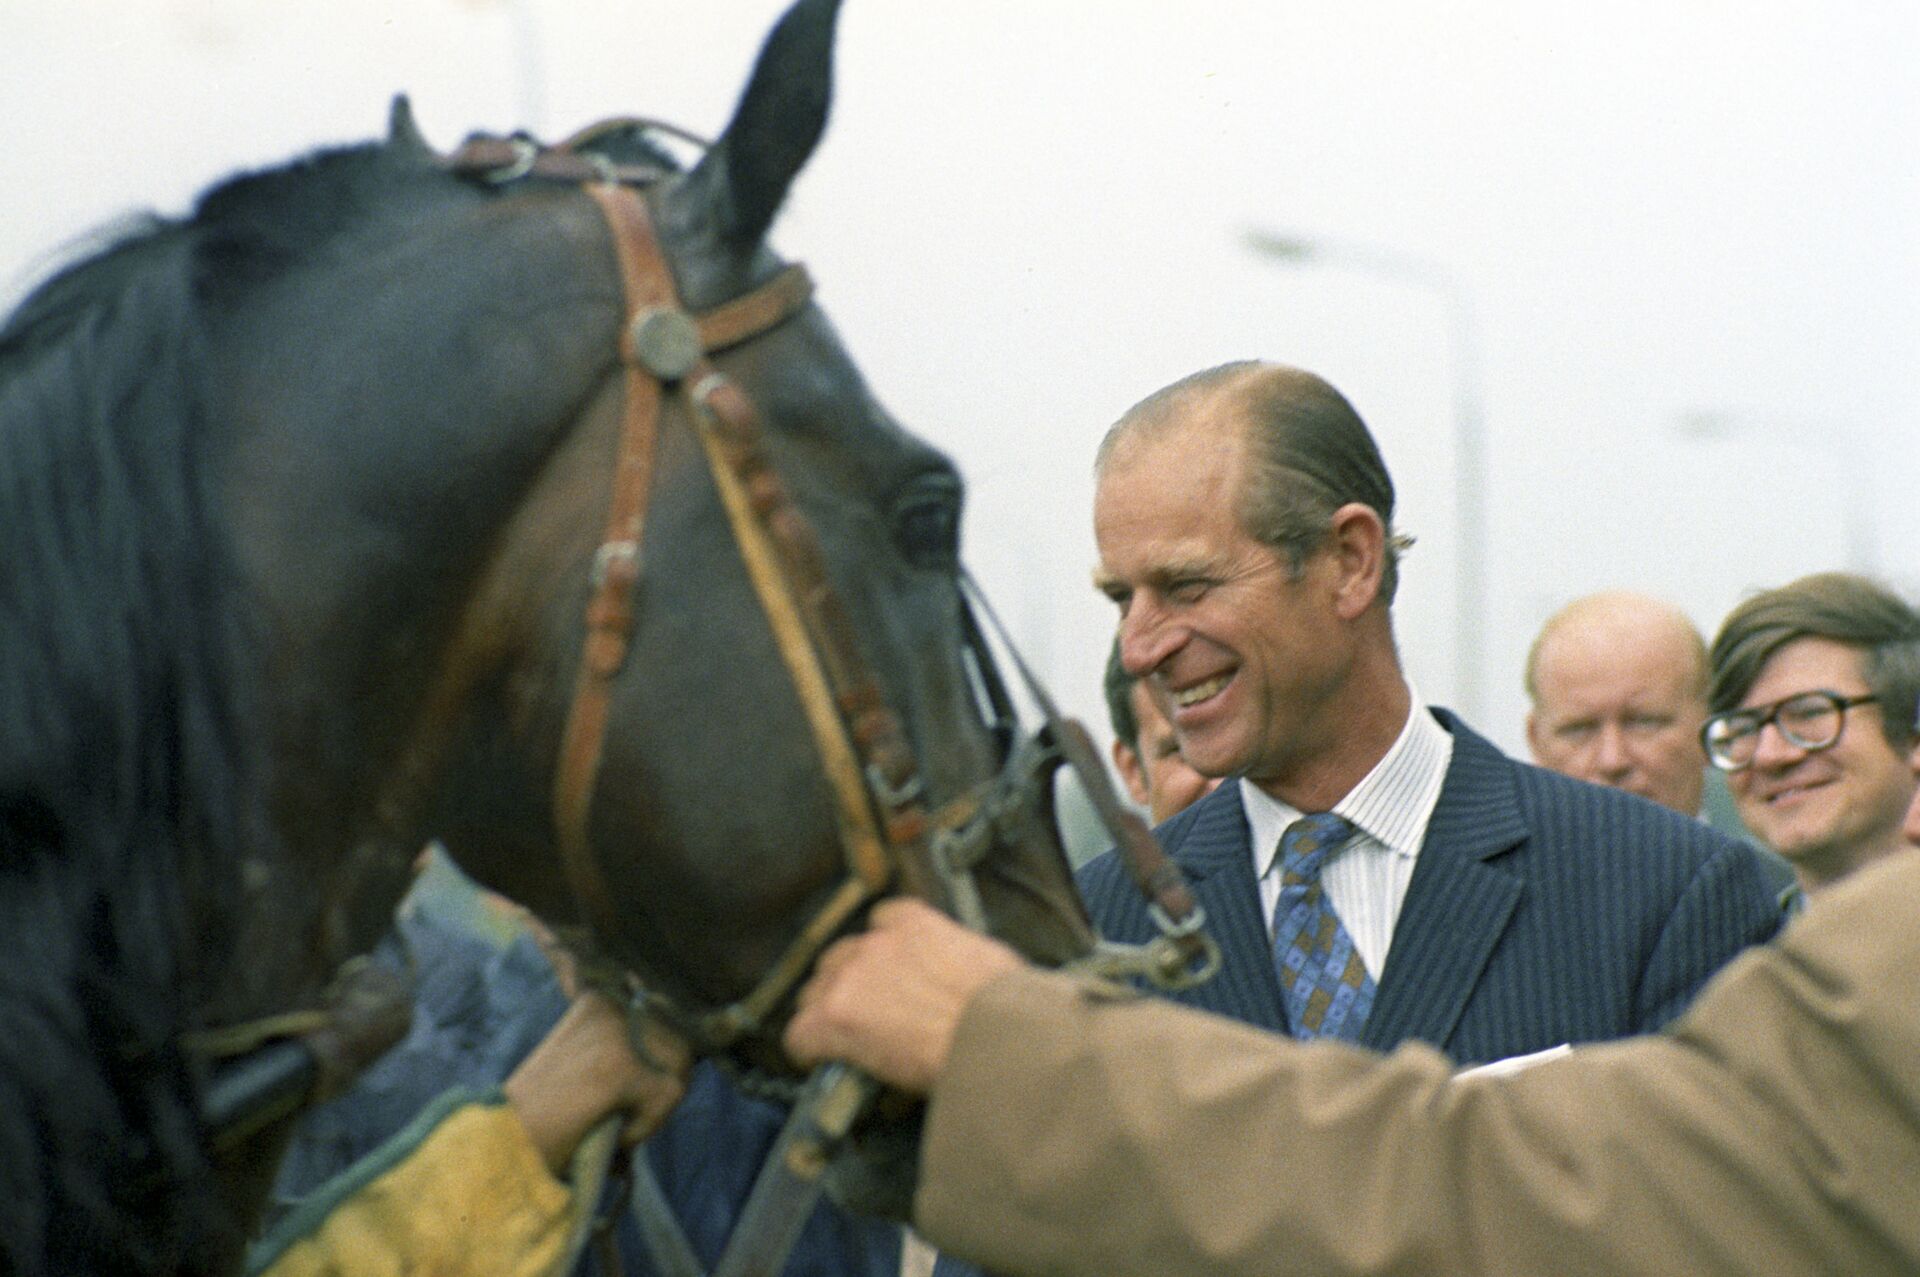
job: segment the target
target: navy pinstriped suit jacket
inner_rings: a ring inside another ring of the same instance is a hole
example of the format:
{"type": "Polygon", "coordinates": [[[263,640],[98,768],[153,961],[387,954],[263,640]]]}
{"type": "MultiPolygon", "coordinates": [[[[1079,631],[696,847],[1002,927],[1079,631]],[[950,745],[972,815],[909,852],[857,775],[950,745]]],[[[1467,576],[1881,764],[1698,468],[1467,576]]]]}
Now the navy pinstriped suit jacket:
{"type": "MultiPolygon", "coordinates": [[[[1411,1038],[1437,1046],[1463,1065],[1656,1030],[1678,1014],[1713,973],[1743,947],[1771,938],[1782,916],[1749,849],[1703,825],[1634,796],[1569,779],[1510,759],[1443,709],[1432,711],[1454,738],[1453,756],[1400,915],[1361,1043],[1383,1051],[1411,1038]]],[[[1226,784],[1160,827],[1158,837],[1189,877],[1223,953],[1222,968],[1212,981],[1176,996],[1180,1001],[1284,1033],[1285,1019],[1248,847],[1249,829],[1236,784],[1226,784]]],[[[1082,868],[1078,880],[1094,922],[1108,938],[1136,942],[1152,937],[1152,923],[1124,868],[1110,851],[1082,868]]]]}

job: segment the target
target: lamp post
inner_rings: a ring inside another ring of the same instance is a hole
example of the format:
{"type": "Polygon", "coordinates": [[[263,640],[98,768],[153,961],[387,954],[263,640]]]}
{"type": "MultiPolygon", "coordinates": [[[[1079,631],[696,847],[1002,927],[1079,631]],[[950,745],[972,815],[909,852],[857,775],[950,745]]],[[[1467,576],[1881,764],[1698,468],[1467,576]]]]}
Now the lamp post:
{"type": "Polygon", "coordinates": [[[1743,434],[1760,435],[1783,447],[1829,455],[1842,482],[1860,484],[1840,500],[1847,568],[1863,575],[1873,576],[1878,560],[1872,496],[1872,472],[1866,466],[1851,432],[1830,423],[1723,408],[1693,410],[1680,414],[1671,425],[1675,435],[1704,443],[1737,438],[1743,434]]]}
{"type": "Polygon", "coordinates": [[[1244,243],[1260,256],[1288,265],[1330,264],[1365,272],[1437,295],[1445,308],[1452,364],[1453,423],[1455,436],[1455,513],[1457,536],[1454,622],[1456,651],[1456,703],[1462,715],[1471,721],[1479,710],[1483,620],[1486,613],[1486,497],[1487,463],[1484,425],[1479,392],[1478,347],[1470,298],[1455,275],[1435,262],[1399,251],[1326,239],[1250,230],[1244,234],[1244,243]]]}

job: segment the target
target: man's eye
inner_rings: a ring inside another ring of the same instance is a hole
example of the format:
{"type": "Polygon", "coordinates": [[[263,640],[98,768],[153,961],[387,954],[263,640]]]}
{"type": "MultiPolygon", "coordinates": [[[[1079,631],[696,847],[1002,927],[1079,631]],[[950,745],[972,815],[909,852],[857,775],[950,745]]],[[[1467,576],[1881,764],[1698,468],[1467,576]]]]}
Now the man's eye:
{"type": "Polygon", "coordinates": [[[1166,592],[1171,601],[1182,604],[1195,602],[1202,598],[1211,583],[1202,579],[1183,579],[1171,583],[1166,592]]]}
{"type": "Polygon", "coordinates": [[[1564,741],[1571,743],[1581,743],[1589,739],[1595,734],[1596,724],[1583,721],[1564,724],[1557,728],[1555,734],[1564,741]]]}

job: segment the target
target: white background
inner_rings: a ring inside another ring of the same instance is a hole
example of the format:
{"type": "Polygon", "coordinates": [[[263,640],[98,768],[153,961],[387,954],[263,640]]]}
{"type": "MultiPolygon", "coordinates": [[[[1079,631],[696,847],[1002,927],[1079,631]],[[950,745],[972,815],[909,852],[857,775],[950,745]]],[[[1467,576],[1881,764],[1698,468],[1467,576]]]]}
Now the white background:
{"type": "MultiPolygon", "coordinates": [[[[1112,619],[1090,587],[1089,458],[1104,426],[1145,392],[1204,365],[1255,355],[1313,367],[1347,392],[1376,432],[1402,494],[1401,524],[1417,535],[1397,610],[1401,650],[1426,699],[1454,705],[1510,750],[1522,747],[1519,668],[1533,629],[1558,603],[1594,588],[1631,585],[1673,598],[1709,632],[1744,591],[1829,566],[1868,567],[1912,595],[1920,581],[1920,8],[1906,0],[1331,3],[1302,0],[850,0],[843,16],[834,122],[774,234],[779,249],[810,264],[848,344],[889,406],[958,459],[972,486],[967,555],[1057,698],[1105,736],[1097,682],[1112,619]],[[1455,474],[1459,399],[1470,400],[1485,436],[1485,587],[1459,611],[1455,474]],[[1324,258],[1289,266],[1249,250],[1248,229],[1313,238],[1324,258]]],[[[10,300],[78,232],[135,206],[180,212],[196,190],[230,170],[381,132],[390,94],[407,90],[430,140],[449,148],[469,129],[527,127],[554,138],[604,115],[650,113],[707,133],[720,129],[779,0],[666,4],[655,0],[274,0],[0,0],[0,116],[9,123],[0,222],[0,294],[10,300]]]]}

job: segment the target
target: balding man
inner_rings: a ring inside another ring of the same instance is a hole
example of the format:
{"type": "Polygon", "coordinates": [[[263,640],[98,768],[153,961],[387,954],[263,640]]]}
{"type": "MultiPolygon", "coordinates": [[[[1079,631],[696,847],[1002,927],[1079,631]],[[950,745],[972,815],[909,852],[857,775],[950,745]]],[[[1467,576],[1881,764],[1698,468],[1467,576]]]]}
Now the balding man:
{"type": "Polygon", "coordinates": [[[1700,814],[1707,761],[1698,736],[1707,714],[1708,655],[1701,635],[1683,611],[1660,600],[1627,591],[1609,591],[1578,599],[1550,617],[1529,651],[1525,681],[1532,707],[1527,718],[1527,737],[1535,763],[1562,774],[1638,794],[1688,816],[1700,814]]]}
{"type": "MultiPolygon", "coordinates": [[[[1707,775],[1701,732],[1707,716],[1710,665],[1704,640],[1689,618],[1675,606],[1647,595],[1616,589],[1579,598],[1548,618],[1529,652],[1525,682],[1532,704],[1526,729],[1534,761],[1547,769],[1590,782],[1635,793],[1688,816],[1701,816],[1707,775]]],[[[1793,869],[1784,858],[1757,842],[1748,841],[1763,876],[1783,909],[1793,911],[1803,903],[1793,869]]],[[[1716,827],[1739,838],[1744,832],[1724,803],[1716,827]]]]}
{"type": "MultiPolygon", "coordinates": [[[[1283,365],[1236,362],[1187,377],[1142,400],[1109,431],[1096,460],[1097,584],[1117,606],[1122,664],[1172,722],[1182,757],[1201,774],[1229,779],[1158,829],[1162,844],[1187,875],[1223,955],[1218,976],[1176,997],[1295,1037],[1334,1036],[1385,1049],[1417,1037],[1468,1065],[1657,1029],[1679,1013],[1710,974],[1742,947],[1773,935],[1778,911],[1744,849],[1692,821],[1628,797],[1513,762],[1451,714],[1423,705],[1400,665],[1391,606],[1407,540],[1394,526],[1394,486],[1374,440],[1351,403],[1321,377],[1283,365]]],[[[1078,877],[1090,914],[1104,936],[1137,943],[1158,929],[1126,870],[1111,853],[1089,863],[1078,877]]]]}

